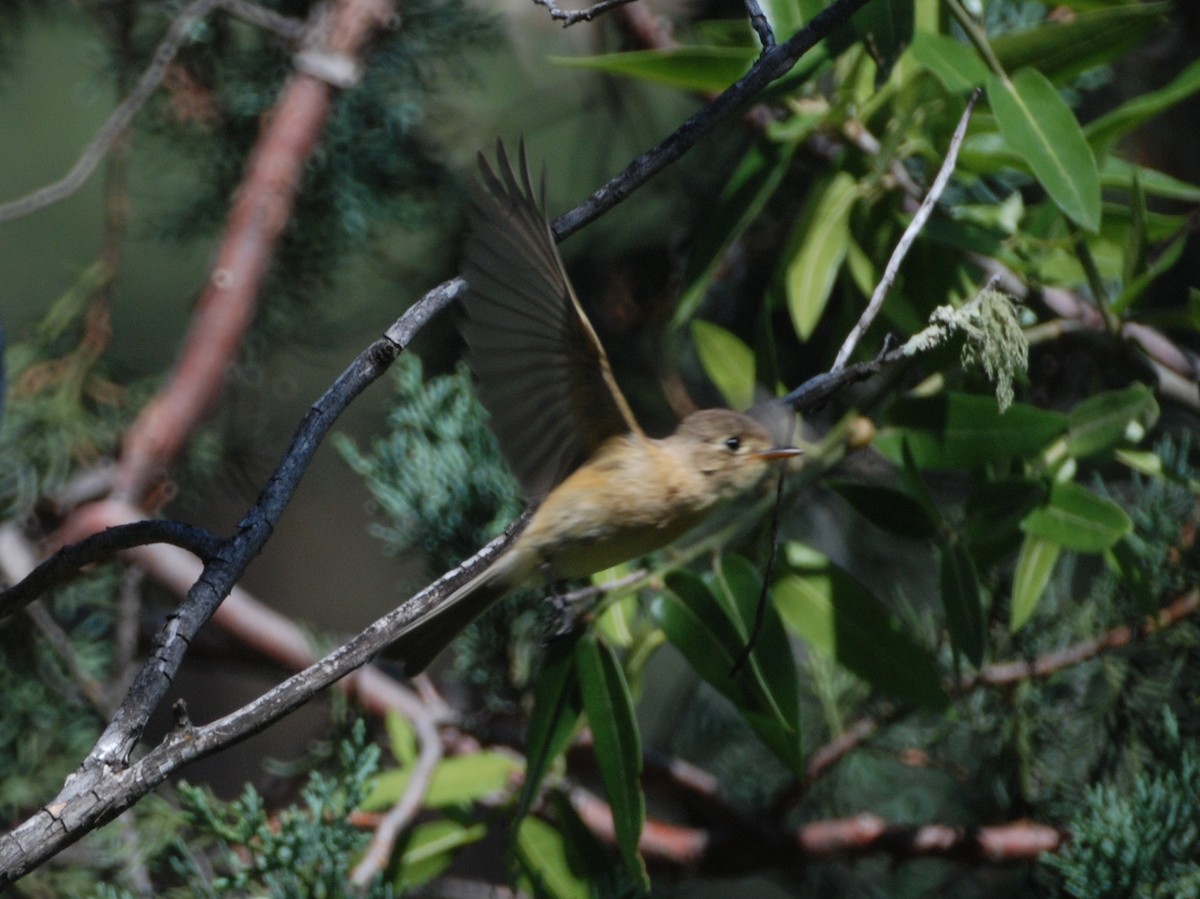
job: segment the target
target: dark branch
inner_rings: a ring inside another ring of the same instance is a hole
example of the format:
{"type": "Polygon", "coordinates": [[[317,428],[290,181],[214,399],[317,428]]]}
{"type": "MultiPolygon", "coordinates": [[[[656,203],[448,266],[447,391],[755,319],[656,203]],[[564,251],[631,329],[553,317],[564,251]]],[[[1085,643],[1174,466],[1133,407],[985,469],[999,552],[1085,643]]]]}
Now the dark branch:
{"type": "Polygon", "coordinates": [[[221,540],[206,530],[178,521],[147,520],[109,528],[61,549],[41,563],[21,581],[0,593],[0,619],[7,617],[33,601],[53,587],[66,581],[85,566],[110,559],[119,551],[148,544],[165,543],[183,548],[205,561],[215,557],[222,544],[221,540]]]}
{"type": "Polygon", "coordinates": [[[639,156],[622,171],[575,208],[557,218],[552,225],[556,238],[562,240],[616,205],[653,176],[680,157],[717,124],[742,108],[768,85],[788,72],[801,56],[867,4],[870,0],[840,0],[814,17],[809,24],[783,43],[762,54],[746,75],[697,112],[657,146],[639,156]]]}
{"type": "Polygon", "coordinates": [[[745,0],[750,23],[760,40],[764,53],[776,47],[776,40],[770,24],[757,0],[745,0]]]}

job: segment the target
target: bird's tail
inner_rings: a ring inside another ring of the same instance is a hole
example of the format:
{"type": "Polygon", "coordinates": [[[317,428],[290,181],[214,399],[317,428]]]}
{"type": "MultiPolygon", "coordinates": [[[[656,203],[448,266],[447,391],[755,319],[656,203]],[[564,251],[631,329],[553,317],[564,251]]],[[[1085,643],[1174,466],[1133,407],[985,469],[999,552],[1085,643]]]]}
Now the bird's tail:
{"type": "Polygon", "coordinates": [[[436,608],[410,622],[393,642],[391,652],[402,659],[404,675],[411,677],[423,671],[448,645],[470,623],[507,594],[511,588],[502,566],[493,564],[441,602],[436,608]]]}

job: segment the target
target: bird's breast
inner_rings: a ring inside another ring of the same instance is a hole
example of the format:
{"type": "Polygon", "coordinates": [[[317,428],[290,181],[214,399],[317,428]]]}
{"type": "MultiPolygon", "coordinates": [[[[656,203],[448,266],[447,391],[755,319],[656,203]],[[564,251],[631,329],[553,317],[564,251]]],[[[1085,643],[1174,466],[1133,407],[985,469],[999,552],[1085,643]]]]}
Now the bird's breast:
{"type": "Polygon", "coordinates": [[[598,453],[551,492],[537,510],[519,541],[525,551],[531,550],[551,571],[553,577],[561,579],[585,576],[663,547],[701,522],[713,501],[703,478],[683,464],[658,441],[629,436],[612,439],[598,453]]]}

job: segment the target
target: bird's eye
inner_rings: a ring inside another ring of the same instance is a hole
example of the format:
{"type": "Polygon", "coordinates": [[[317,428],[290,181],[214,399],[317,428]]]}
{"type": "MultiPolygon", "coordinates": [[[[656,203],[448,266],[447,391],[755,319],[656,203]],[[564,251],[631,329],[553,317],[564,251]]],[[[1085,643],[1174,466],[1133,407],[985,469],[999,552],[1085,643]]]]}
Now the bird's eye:
{"type": "Polygon", "coordinates": [[[741,446],[741,438],[737,436],[728,437],[724,442],[724,446],[732,452],[736,452],[741,446]]]}

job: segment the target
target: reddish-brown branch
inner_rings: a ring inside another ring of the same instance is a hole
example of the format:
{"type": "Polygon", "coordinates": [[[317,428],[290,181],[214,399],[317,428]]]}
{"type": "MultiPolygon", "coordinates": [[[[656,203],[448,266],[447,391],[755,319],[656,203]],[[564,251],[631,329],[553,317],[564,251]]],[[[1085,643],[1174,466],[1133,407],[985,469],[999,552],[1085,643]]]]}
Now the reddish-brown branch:
{"type": "Polygon", "coordinates": [[[1140,635],[1147,634],[1172,626],[1196,613],[1200,606],[1200,590],[1194,590],[1179,597],[1155,615],[1148,618],[1138,627],[1128,625],[1120,626],[1094,638],[1080,642],[1030,661],[1020,660],[990,664],[973,677],[964,678],[958,692],[966,692],[983,685],[1004,686],[1031,679],[1045,678],[1057,672],[1089,660],[1108,650],[1124,647],[1140,635]]]}
{"type": "MultiPolygon", "coordinates": [[[[276,245],[290,217],[304,167],[317,144],[329,113],[336,88],[310,73],[311,65],[289,77],[250,157],[242,185],[237,192],[211,274],[200,298],[175,368],[161,391],[149,402],[126,435],[116,477],[116,495],[135,504],[178,455],[200,419],[222,389],[228,367],[235,360],[257,307],[258,293],[271,262],[276,245]]],[[[387,0],[340,0],[315,24],[311,33],[318,37],[328,35],[318,55],[353,63],[373,30],[386,24],[394,9],[387,0]]]]}
{"type": "MultiPolygon", "coordinates": [[[[947,690],[953,694],[962,694],[984,686],[1009,686],[1026,680],[1041,679],[1094,658],[1104,652],[1126,646],[1138,637],[1176,625],[1200,611],[1200,590],[1192,590],[1176,599],[1138,627],[1123,625],[1091,639],[1080,642],[1030,661],[1020,660],[990,664],[973,676],[965,678],[957,685],[948,685],[947,690]]],[[[856,721],[842,734],[814,752],[810,757],[803,782],[785,793],[776,803],[784,808],[796,800],[797,795],[825,774],[853,750],[876,734],[885,721],[868,716],[856,721]]]]}
{"type": "MultiPolygon", "coordinates": [[[[1061,847],[1066,839],[1064,832],[1052,826],[1026,821],[974,828],[937,824],[911,825],[889,822],[875,815],[865,814],[852,818],[807,823],[790,834],[771,834],[754,827],[738,827],[734,821],[720,832],[647,819],[638,846],[646,860],[709,870],[734,871],[764,863],[793,864],[805,860],[884,853],[900,858],[927,856],[948,857],[996,863],[1030,860],[1061,847]]],[[[611,809],[602,799],[579,787],[570,791],[572,806],[592,832],[608,842],[616,841],[611,809]]]]}

